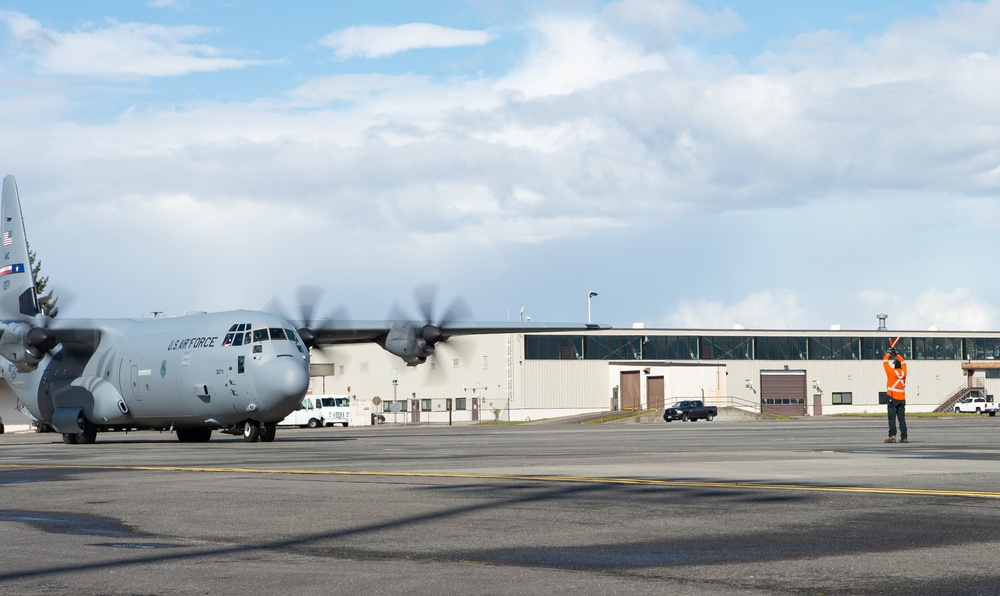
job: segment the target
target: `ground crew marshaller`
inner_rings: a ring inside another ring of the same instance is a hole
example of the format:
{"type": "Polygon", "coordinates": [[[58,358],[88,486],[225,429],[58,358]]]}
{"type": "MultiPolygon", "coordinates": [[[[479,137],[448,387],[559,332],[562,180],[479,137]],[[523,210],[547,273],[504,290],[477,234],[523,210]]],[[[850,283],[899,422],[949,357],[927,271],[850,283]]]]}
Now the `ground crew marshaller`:
{"type": "Polygon", "coordinates": [[[905,418],[905,389],[907,374],[907,365],[904,359],[893,346],[887,352],[883,359],[883,365],[886,375],[886,392],[888,396],[887,408],[888,418],[888,437],[884,442],[889,443],[896,443],[897,426],[896,421],[898,416],[900,437],[899,442],[908,442],[905,418]]]}

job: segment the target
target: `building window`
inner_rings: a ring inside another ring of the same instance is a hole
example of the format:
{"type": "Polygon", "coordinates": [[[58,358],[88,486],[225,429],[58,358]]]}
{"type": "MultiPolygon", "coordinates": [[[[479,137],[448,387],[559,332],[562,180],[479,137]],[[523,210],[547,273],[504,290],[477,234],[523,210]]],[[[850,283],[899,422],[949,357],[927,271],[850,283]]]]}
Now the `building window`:
{"type": "Polygon", "coordinates": [[[814,360],[861,360],[861,339],[854,337],[811,337],[809,340],[809,359],[814,360]]]}
{"type": "Polygon", "coordinates": [[[805,360],[807,353],[807,337],[784,337],[777,336],[773,337],[757,337],[757,359],[762,360],[805,360]]]}
{"type": "Polygon", "coordinates": [[[749,360],[753,358],[754,342],[753,337],[729,336],[702,336],[701,341],[701,358],[709,360],[749,360]]]}
{"type": "Polygon", "coordinates": [[[923,360],[962,360],[962,350],[961,341],[957,338],[947,338],[943,337],[923,338],[917,338],[912,339],[913,349],[913,358],[923,360]]]}
{"type": "Polygon", "coordinates": [[[837,405],[848,405],[853,403],[852,398],[852,392],[832,392],[832,404],[837,405]]]}
{"type": "Polygon", "coordinates": [[[586,358],[600,360],[637,360],[642,359],[643,336],[587,336],[586,341],[586,358]]]}
{"type": "Polygon", "coordinates": [[[552,360],[567,359],[582,359],[584,336],[562,336],[528,335],[525,339],[525,353],[527,359],[548,359],[552,360]]]}
{"type": "Polygon", "coordinates": [[[458,410],[466,410],[466,398],[456,398],[455,401],[455,409],[458,410]]]}
{"type": "Polygon", "coordinates": [[[969,338],[965,340],[966,346],[966,354],[969,359],[975,360],[1000,359],[1000,338],[969,338]]]}
{"type": "Polygon", "coordinates": [[[426,412],[430,412],[432,408],[431,406],[432,400],[430,399],[420,399],[420,410],[426,412]]]}

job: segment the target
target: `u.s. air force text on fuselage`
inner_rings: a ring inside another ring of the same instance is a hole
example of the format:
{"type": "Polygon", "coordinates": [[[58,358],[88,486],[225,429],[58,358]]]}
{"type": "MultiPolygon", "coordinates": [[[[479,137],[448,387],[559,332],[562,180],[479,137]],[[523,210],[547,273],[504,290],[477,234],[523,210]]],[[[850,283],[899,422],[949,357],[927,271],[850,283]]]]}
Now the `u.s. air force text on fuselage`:
{"type": "Polygon", "coordinates": [[[172,340],[169,344],[166,350],[208,348],[215,347],[215,343],[218,339],[218,335],[213,337],[190,338],[181,340],[172,340]]]}

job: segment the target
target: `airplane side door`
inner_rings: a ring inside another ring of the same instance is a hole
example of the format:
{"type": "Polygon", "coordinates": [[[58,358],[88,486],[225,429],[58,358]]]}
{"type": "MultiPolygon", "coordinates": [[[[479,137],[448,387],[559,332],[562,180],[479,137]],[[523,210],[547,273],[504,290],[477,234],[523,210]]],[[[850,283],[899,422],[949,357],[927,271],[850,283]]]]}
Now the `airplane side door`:
{"type": "Polygon", "coordinates": [[[137,401],[142,400],[140,391],[138,389],[138,365],[126,360],[123,358],[120,363],[120,382],[121,392],[123,396],[130,396],[137,401]]]}

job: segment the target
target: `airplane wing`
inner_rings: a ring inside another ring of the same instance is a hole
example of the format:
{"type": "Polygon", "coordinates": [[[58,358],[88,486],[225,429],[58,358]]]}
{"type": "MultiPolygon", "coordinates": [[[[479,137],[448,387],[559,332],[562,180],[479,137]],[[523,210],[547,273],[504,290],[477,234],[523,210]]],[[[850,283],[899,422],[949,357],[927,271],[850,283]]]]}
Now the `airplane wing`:
{"type": "Polygon", "coordinates": [[[428,326],[438,328],[445,339],[455,336],[510,333],[529,333],[607,329],[609,325],[589,324],[514,323],[492,322],[456,322],[438,325],[416,321],[363,321],[341,320],[319,320],[310,325],[303,321],[291,321],[298,329],[307,328],[315,334],[315,345],[326,345],[377,342],[389,335],[394,328],[409,327],[420,329],[428,326]]]}
{"type": "Polygon", "coordinates": [[[435,344],[455,336],[509,333],[527,333],[592,330],[611,328],[607,325],[589,324],[512,323],[482,322],[450,322],[437,324],[410,320],[388,321],[361,321],[353,320],[322,319],[309,323],[302,321],[290,321],[295,325],[306,344],[310,347],[373,342],[401,358],[409,365],[413,366],[423,363],[434,351],[435,344]]]}

